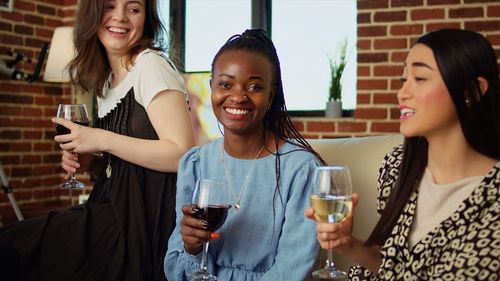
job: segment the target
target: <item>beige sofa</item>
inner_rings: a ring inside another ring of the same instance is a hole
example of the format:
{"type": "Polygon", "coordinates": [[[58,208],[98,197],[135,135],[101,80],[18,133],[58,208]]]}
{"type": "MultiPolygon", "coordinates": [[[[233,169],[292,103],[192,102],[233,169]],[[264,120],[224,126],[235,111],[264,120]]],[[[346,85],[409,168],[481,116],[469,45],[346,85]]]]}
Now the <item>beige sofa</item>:
{"type": "MultiPolygon", "coordinates": [[[[353,183],[353,191],[359,193],[360,199],[357,207],[355,211],[355,217],[353,235],[363,240],[367,238],[374,226],[377,220],[376,209],[377,183],[377,175],[380,164],[386,154],[395,146],[403,142],[403,136],[396,134],[391,135],[374,136],[350,138],[332,139],[310,139],[308,141],[312,146],[323,158],[330,165],[346,165],[350,167],[353,183]]],[[[333,258],[338,268],[346,271],[354,263],[346,258],[336,254],[333,258]]],[[[323,264],[316,266],[323,266],[325,261],[326,253],[322,249],[319,262],[323,264]]]]}

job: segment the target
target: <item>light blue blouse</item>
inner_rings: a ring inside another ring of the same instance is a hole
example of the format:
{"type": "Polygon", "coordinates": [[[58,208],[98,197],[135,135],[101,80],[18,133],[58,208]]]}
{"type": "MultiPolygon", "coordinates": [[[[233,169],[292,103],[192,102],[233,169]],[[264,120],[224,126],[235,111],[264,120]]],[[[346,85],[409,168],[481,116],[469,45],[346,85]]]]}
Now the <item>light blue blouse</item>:
{"type": "MultiPolygon", "coordinates": [[[[218,280],[224,281],[229,280],[267,280],[271,281],[282,280],[304,280],[311,270],[316,258],[319,248],[316,241],[315,224],[304,216],[304,211],[309,205],[309,197],[312,191],[312,174],[318,162],[313,154],[287,142],[280,150],[280,167],[281,175],[280,193],[276,193],[275,156],[270,155],[257,160],[249,176],[249,182],[241,197],[241,209],[231,208],[226,221],[218,231],[220,238],[211,241],[209,247],[208,266],[209,272],[218,276],[218,280]]],[[[169,240],[168,249],[164,262],[164,269],[168,280],[187,280],[186,274],[198,270],[201,254],[194,256],[185,252],[180,230],[180,222],[183,216],[181,209],[183,205],[191,203],[191,196],[197,179],[210,179],[226,181],[225,167],[235,194],[238,195],[253,161],[234,158],[222,151],[222,137],[201,147],[195,147],[183,156],[179,165],[176,202],[177,225],[169,240]],[[223,152],[225,165],[221,162],[223,152]]]]}

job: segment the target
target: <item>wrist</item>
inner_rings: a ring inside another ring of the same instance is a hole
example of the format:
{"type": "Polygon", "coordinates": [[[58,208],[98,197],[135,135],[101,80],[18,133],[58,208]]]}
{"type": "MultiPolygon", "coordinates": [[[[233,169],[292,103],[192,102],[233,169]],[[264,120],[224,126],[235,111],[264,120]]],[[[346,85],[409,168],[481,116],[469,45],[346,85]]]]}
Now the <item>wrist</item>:
{"type": "Polygon", "coordinates": [[[184,243],[184,248],[185,252],[186,252],[191,255],[195,256],[199,254],[202,250],[202,246],[194,247],[189,246],[185,244],[184,243]]]}

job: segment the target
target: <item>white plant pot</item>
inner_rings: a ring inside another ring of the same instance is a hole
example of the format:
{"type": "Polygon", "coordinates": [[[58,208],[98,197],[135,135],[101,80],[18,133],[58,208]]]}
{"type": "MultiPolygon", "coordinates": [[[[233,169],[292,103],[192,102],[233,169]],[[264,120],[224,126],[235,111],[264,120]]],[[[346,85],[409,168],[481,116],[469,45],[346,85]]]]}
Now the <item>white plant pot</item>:
{"type": "Polygon", "coordinates": [[[338,118],[342,117],[342,102],[336,101],[329,101],[326,103],[325,112],[325,117],[332,118],[338,118]]]}

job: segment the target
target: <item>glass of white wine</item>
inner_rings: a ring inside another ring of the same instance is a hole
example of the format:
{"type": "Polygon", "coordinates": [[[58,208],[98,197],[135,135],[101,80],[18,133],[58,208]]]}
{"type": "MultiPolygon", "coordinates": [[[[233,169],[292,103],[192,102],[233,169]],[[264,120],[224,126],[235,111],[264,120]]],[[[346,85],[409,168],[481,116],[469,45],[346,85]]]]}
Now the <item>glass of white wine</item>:
{"type": "MultiPolygon", "coordinates": [[[[352,182],[349,168],[346,166],[322,166],[315,169],[315,177],[314,190],[310,200],[315,213],[314,216],[317,221],[329,223],[337,223],[342,221],[350,211],[352,207],[352,182]]],[[[332,249],[328,249],[328,259],[324,268],[317,270],[312,273],[313,277],[324,279],[340,279],[346,277],[346,273],[335,268],[333,257],[332,249]]]]}

